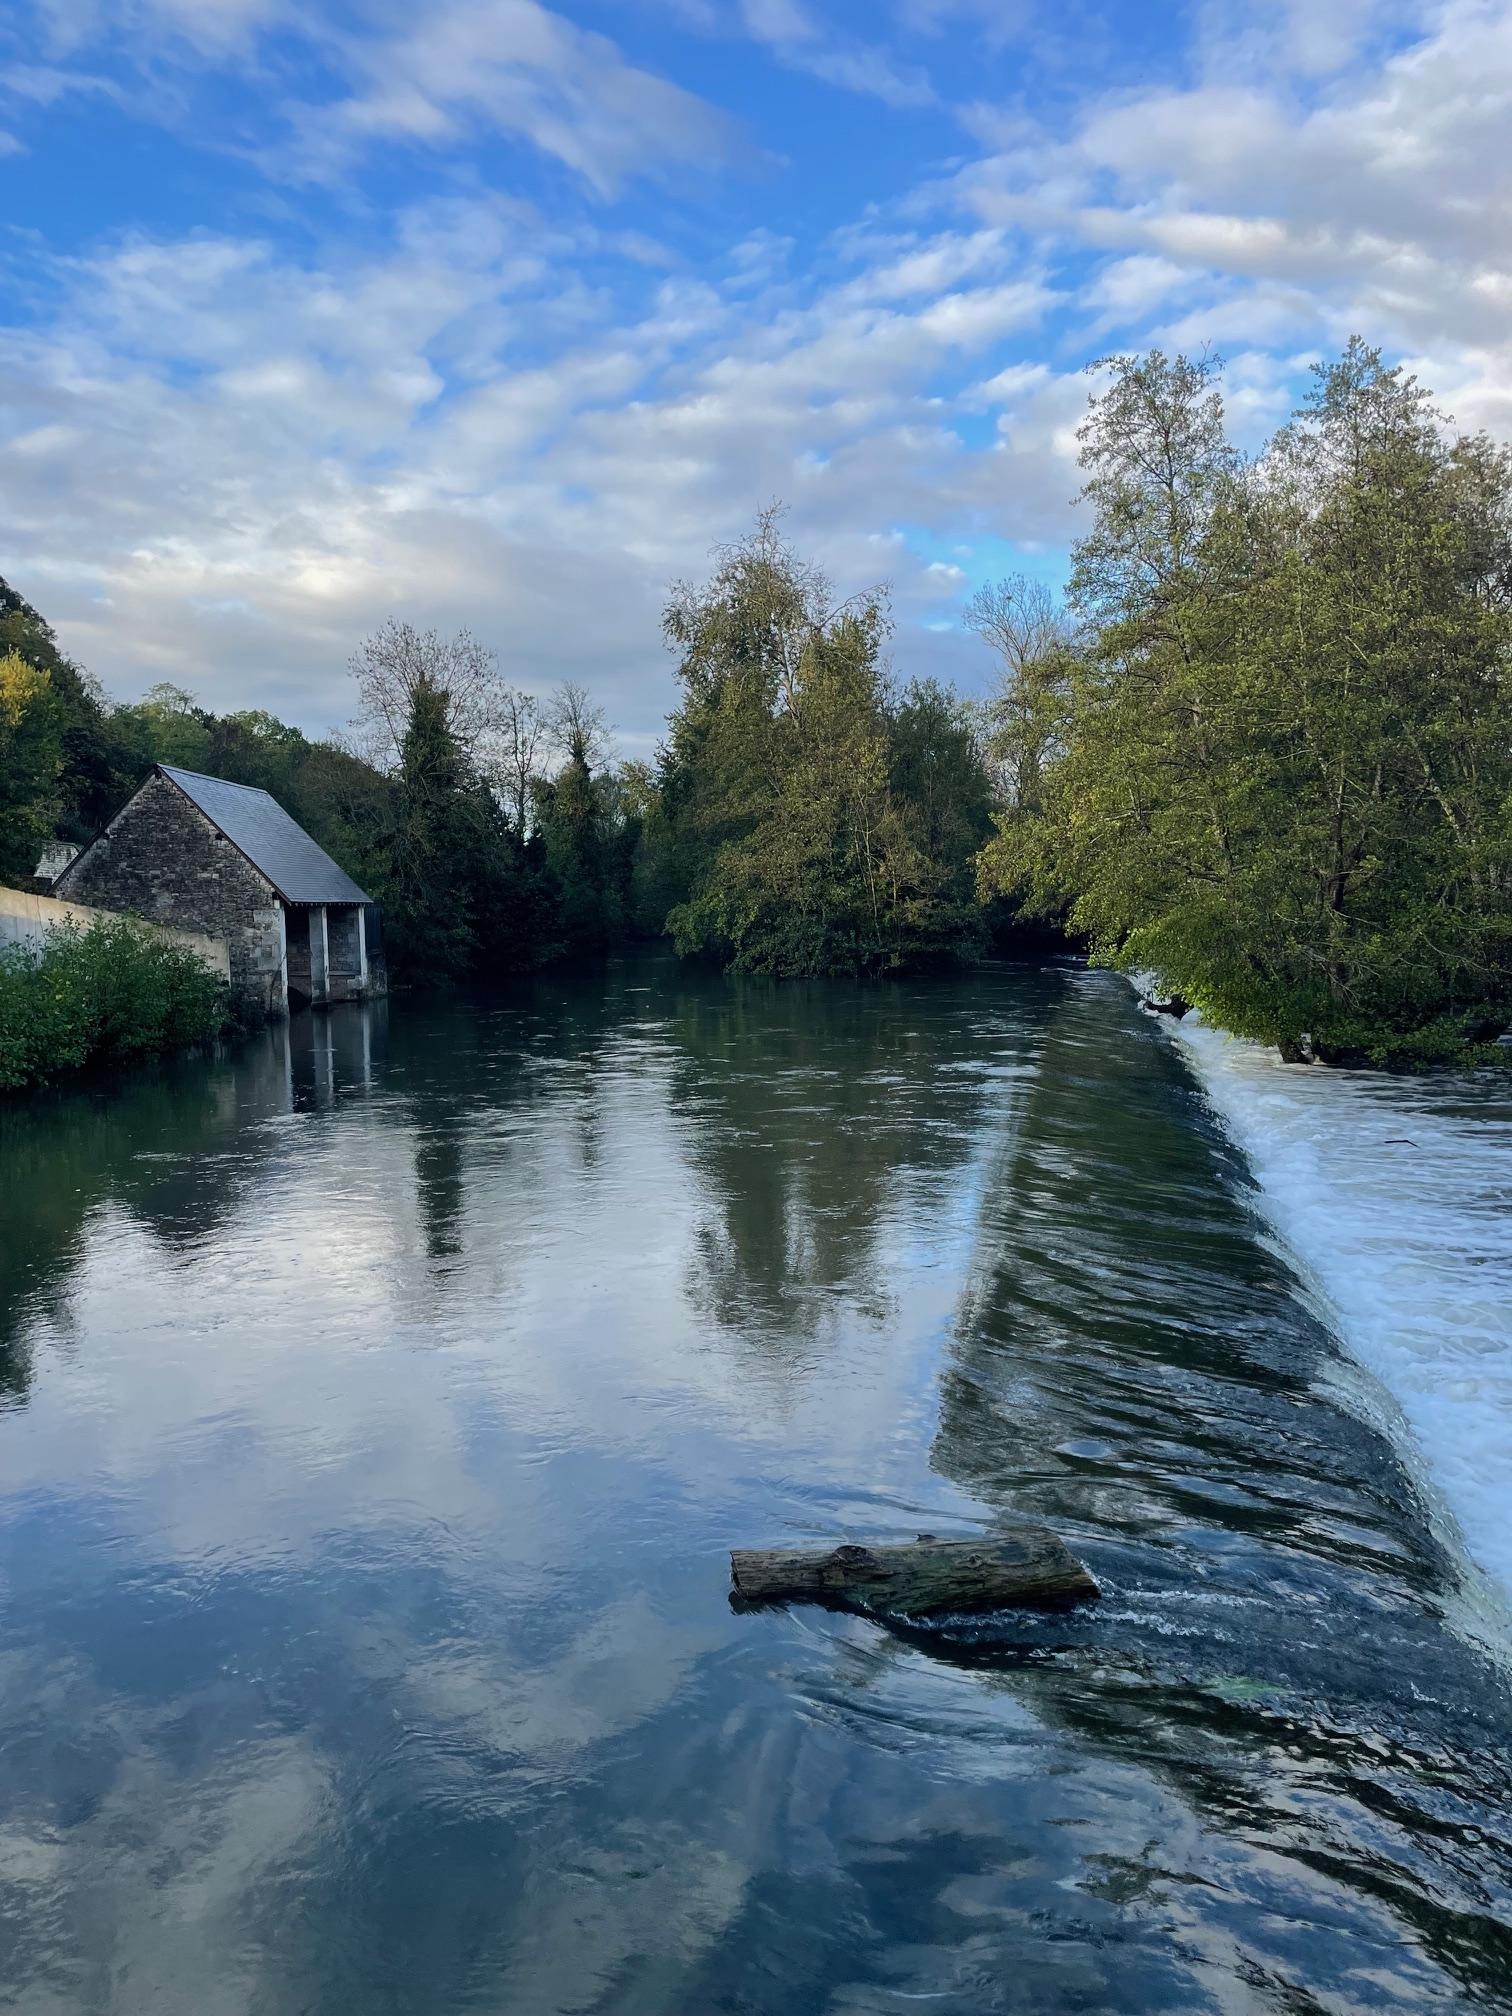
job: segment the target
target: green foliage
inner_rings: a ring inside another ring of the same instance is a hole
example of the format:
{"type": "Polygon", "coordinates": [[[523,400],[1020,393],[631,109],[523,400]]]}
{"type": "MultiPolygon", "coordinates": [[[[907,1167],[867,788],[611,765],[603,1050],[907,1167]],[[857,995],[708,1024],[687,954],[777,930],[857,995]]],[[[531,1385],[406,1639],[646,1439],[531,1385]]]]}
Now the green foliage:
{"type": "Polygon", "coordinates": [[[400,975],[418,984],[435,985],[536,966],[559,952],[561,943],[560,895],[545,864],[543,843],[522,841],[460,739],[445,689],[420,677],[407,694],[398,770],[380,807],[367,885],[383,903],[389,960],[400,975]]]}
{"type": "MultiPolygon", "coordinates": [[[[33,607],[0,578],[0,658],[12,652],[47,677],[60,744],[60,761],[54,785],[38,792],[35,804],[46,809],[48,820],[44,843],[56,833],[67,839],[86,840],[107,820],[139,778],[126,759],[101,689],[59,650],[53,631],[33,607]]],[[[15,874],[14,863],[8,860],[4,873],[15,874]]],[[[35,854],[24,870],[28,875],[35,866],[35,854]]],[[[0,845],[5,828],[0,824],[0,845]]]]}
{"type": "Polygon", "coordinates": [[[119,1064],[210,1039],[225,1029],[229,1018],[225,986],[192,954],[123,917],[99,920],[87,930],[65,927],[53,932],[41,947],[15,946],[0,951],[0,1091],[45,1083],[87,1067],[119,1064]]]}
{"type": "Polygon", "coordinates": [[[614,775],[592,769],[588,740],[581,731],[570,734],[566,760],[554,777],[536,780],[533,795],[535,823],[546,865],[559,893],[559,923],[562,949],[573,956],[600,952],[624,936],[632,905],[630,882],[639,826],[633,800],[621,791],[614,775]]]}
{"type": "Polygon", "coordinates": [[[884,676],[881,653],[890,627],[878,593],[833,609],[824,577],[780,540],[775,512],[766,513],[747,542],[724,552],[708,587],[676,589],[663,621],[667,639],[680,653],[682,696],[661,761],[661,821],[651,832],[661,858],[643,881],[679,895],[666,920],[680,951],[714,953],[736,970],[780,975],[877,973],[918,966],[960,952],[975,939],[969,863],[986,830],[986,779],[969,722],[960,708],[937,688],[914,687],[899,702],[884,676]]]}
{"type": "Polygon", "coordinates": [[[30,878],[42,848],[51,836],[58,809],[57,784],[62,765],[62,723],[48,673],[24,659],[13,649],[0,655],[0,880],[30,878]]]}
{"type": "Polygon", "coordinates": [[[1475,1020],[1512,1015],[1512,463],[1483,439],[1449,439],[1419,386],[1356,340],[1254,466],[1243,466],[1225,439],[1214,365],[1161,357],[1119,361],[1081,436],[1096,523],[1077,551],[1071,591],[1083,627],[1055,689],[1057,749],[1036,803],[1009,806],[981,861],[981,884],[1041,914],[1065,911],[1107,960],[1155,973],[1231,1030],[1340,1059],[1415,1062],[1451,1054],[1475,1020]]]}

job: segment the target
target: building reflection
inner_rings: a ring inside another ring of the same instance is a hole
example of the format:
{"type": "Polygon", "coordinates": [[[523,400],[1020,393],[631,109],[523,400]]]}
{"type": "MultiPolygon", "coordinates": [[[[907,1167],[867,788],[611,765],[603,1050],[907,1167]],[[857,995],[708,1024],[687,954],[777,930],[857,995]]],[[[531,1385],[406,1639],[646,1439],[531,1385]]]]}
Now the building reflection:
{"type": "Polygon", "coordinates": [[[69,1088],[0,1106],[0,1404],[25,1398],[30,1374],[26,1318],[43,1317],[66,1335],[68,1280],[83,1252],[89,1219],[107,1206],[123,1211],[170,1251],[193,1252],[244,1206],[287,1147],[274,1122],[301,1111],[325,1109],[371,1090],[385,1049],[388,1002],[379,1000],[273,1022],[210,1059],[195,1054],[142,1067],[107,1085],[69,1088]]]}

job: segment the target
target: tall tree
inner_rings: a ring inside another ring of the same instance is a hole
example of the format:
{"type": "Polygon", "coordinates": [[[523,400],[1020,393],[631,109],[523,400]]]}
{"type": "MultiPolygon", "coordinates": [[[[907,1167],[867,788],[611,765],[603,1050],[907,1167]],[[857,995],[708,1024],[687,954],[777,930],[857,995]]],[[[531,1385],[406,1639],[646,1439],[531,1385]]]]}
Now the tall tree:
{"type": "Polygon", "coordinates": [[[516,831],[523,840],[528,835],[534,782],[544,774],[550,744],[549,723],[537,697],[522,689],[504,687],[501,694],[497,748],[496,779],[511,813],[516,831]]]}
{"type": "Polygon", "coordinates": [[[493,654],[465,627],[447,637],[433,628],[424,631],[392,617],[361,643],[351,662],[362,708],[354,724],[361,752],[382,769],[401,763],[404,740],[413,727],[416,698],[429,710],[433,701],[422,696],[440,695],[444,725],[462,751],[475,762],[483,762],[505,716],[505,693],[493,654]]]}
{"type": "Polygon", "coordinates": [[[446,690],[422,678],[409,691],[407,721],[400,740],[394,823],[389,844],[390,898],[386,913],[386,933],[398,962],[416,978],[435,983],[461,978],[471,966],[475,943],[469,872],[476,846],[466,755],[453,728],[446,690]]]}
{"type": "Polygon", "coordinates": [[[1511,1010],[1508,804],[1512,789],[1512,464],[1485,440],[1449,437],[1420,387],[1356,339],[1337,363],[1318,369],[1313,393],[1254,466],[1244,468],[1225,439],[1212,367],[1175,359],[1123,360],[1082,433],[1094,527],[1076,553],[1071,588],[1086,629],[1070,669],[1063,747],[1044,775],[1040,806],[1008,809],[982,861],[982,883],[1042,911],[1065,907],[1107,958],[1153,969],[1231,1028],[1328,1055],[1425,1056],[1451,1050],[1466,1022],[1511,1010]]]}
{"type": "Polygon", "coordinates": [[[975,745],[942,717],[938,699],[917,689],[900,711],[881,660],[890,627],[885,597],[877,590],[836,606],[824,576],[783,542],[777,513],[767,512],[744,544],[720,551],[708,586],[675,588],[664,619],[667,638],[681,653],[682,702],[672,717],[661,777],[669,853],[687,892],[667,918],[680,949],[714,952],[741,970],[796,974],[887,971],[935,958],[965,941],[965,918],[958,894],[980,830],[952,857],[960,829],[945,818],[941,768],[975,745]]]}
{"type": "Polygon", "coordinates": [[[557,696],[550,713],[554,731],[564,739],[565,758],[553,777],[536,782],[534,792],[535,820],[548,866],[560,890],[560,926],[564,950],[577,955],[597,953],[622,935],[626,919],[629,854],[633,841],[625,835],[626,807],[610,772],[594,768],[594,758],[608,740],[601,717],[581,688],[567,687],[557,696]]]}
{"type": "Polygon", "coordinates": [[[11,650],[0,654],[0,880],[15,882],[31,877],[41,852],[52,837],[60,808],[58,786],[63,767],[62,725],[49,674],[11,650]]]}
{"type": "Polygon", "coordinates": [[[996,660],[995,689],[983,707],[985,750],[1001,800],[1009,808],[1033,810],[1040,802],[1044,769],[1061,749],[1073,637],[1070,620],[1048,583],[1017,573],[980,588],[966,605],[963,622],[989,646],[996,660]]]}

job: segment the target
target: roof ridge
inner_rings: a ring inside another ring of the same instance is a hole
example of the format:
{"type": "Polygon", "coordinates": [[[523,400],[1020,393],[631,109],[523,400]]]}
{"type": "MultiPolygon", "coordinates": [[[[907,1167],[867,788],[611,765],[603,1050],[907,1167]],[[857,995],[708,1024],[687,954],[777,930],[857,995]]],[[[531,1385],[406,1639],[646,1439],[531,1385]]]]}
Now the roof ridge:
{"type": "MultiPolygon", "coordinates": [[[[207,773],[194,771],[184,766],[159,762],[157,767],[170,776],[182,776],[219,785],[224,788],[249,792],[272,799],[274,795],[264,787],[246,784],[207,773]]],[[[274,803],[280,802],[273,798],[274,803]]]]}

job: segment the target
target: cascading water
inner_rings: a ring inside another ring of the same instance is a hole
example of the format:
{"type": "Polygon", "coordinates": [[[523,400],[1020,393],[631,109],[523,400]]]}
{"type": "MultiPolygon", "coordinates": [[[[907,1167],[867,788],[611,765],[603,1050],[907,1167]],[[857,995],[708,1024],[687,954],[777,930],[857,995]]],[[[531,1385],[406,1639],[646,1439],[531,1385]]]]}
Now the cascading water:
{"type": "Polygon", "coordinates": [[[1228,1132],[1247,1157],[1259,1187],[1259,1208],[1319,1299],[1327,1322],[1390,1397],[1415,1444],[1420,1466],[1457,1523],[1472,1560],[1493,1580],[1502,1603],[1512,1597],[1512,1081],[1499,1073],[1412,1078],[1282,1065],[1275,1051],[1229,1037],[1192,1014],[1177,1026],[1179,1040],[1228,1132]]]}

